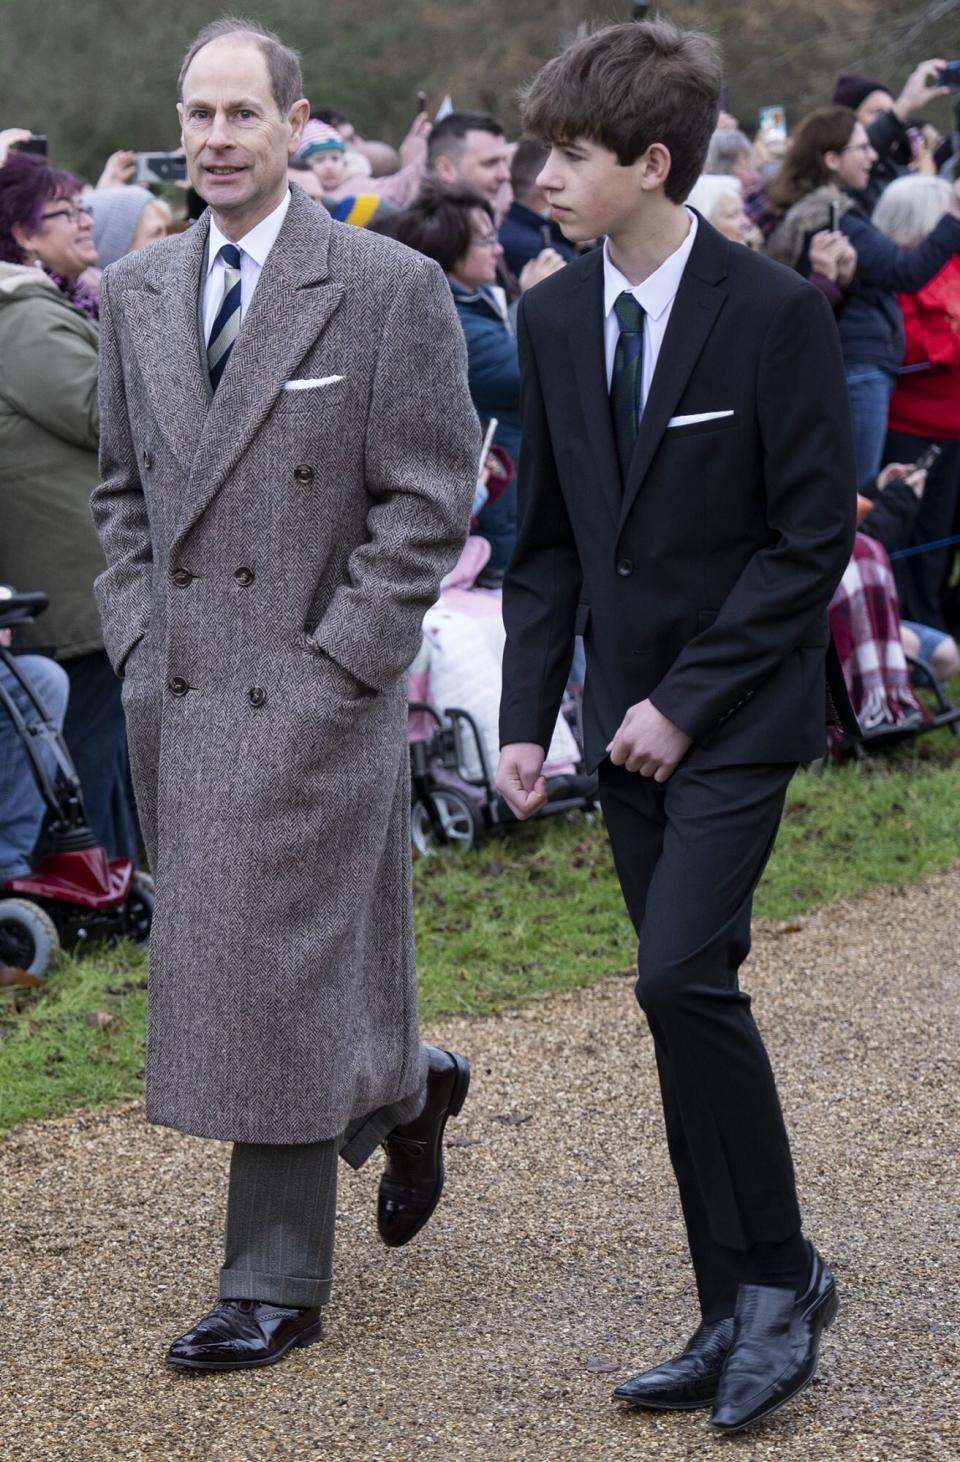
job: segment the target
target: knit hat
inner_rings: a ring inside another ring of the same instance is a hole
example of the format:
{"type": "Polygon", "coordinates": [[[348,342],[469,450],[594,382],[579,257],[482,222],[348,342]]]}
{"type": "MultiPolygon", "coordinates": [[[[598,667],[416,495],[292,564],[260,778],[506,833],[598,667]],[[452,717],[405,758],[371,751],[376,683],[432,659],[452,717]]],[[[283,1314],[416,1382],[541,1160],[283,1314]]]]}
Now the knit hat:
{"type": "Polygon", "coordinates": [[[340,134],[334,127],[311,117],[305,125],[300,146],[295,155],[298,159],[307,160],[316,155],[328,152],[346,153],[346,145],[340,134]]]}
{"type": "Polygon", "coordinates": [[[870,93],[879,91],[892,95],[889,88],[885,83],[853,74],[843,74],[836,80],[832,101],[834,105],[844,106],[855,112],[870,93]]]}
{"type": "Polygon", "coordinates": [[[88,199],[93,215],[93,236],[99,268],[104,268],[128,253],[144,208],[156,200],[149,191],[137,186],[123,186],[91,192],[88,199]]]}

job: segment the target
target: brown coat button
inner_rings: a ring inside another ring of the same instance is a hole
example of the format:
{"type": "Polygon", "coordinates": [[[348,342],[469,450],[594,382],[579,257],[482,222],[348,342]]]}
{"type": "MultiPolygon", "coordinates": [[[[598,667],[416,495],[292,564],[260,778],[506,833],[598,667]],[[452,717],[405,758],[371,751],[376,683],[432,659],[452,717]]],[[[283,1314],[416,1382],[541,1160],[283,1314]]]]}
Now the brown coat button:
{"type": "Polygon", "coordinates": [[[241,566],[235,570],[234,577],[237,583],[241,586],[245,587],[251,585],[254,581],[256,576],[254,571],[250,568],[245,566],[241,566]]]}
{"type": "Polygon", "coordinates": [[[265,690],[261,687],[255,686],[248,689],[248,698],[252,707],[260,707],[265,704],[267,698],[265,690]]]}
{"type": "Polygon", "coordinates": [[[168,688],[173,695],[177,697],[184,697],[188,692],[190,687],[186,681],[180,677],[173,677],[168,682],[168,688]]]}
{"type": "Polygon", "coordinates": [[[190,571],[181,568],[171,571],[170,577],[175,585],[182,588],[189,586],[194,577],[190,571]]]}
{"type": "Polygon", "coordinates": [[[299,482],[306,483],[312,481],[314,476],[314,472],[313,468],[306,464],[299,464],[294,469],[294,478],[299,482]]]}

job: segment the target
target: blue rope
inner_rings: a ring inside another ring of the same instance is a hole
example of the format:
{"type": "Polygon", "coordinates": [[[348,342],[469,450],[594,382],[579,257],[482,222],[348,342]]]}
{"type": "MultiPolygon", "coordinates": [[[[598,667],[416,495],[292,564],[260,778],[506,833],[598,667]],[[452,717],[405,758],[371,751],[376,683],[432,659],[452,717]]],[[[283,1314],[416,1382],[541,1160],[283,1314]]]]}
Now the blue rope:
{"type": "Polygon", "coordinates": [[[960,543],[960,535],[954,535],[945,538],[891,552],[887,555],[891,561],[914,556],[939,549],[948,547],[960,543]]]}

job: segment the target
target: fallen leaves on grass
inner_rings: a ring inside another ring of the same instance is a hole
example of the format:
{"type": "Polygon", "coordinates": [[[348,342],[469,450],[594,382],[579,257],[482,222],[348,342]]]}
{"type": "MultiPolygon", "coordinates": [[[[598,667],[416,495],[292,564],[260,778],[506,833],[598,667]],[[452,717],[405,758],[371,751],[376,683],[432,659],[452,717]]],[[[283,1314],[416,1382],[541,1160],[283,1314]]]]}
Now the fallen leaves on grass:
{"type": "Polygon", "coordinates": [[[43,986],[46,982],[42,977],[36,976],[19,967],[2,965],[0,969],[0,987],[18,987],[31,988],[43,986]]]}

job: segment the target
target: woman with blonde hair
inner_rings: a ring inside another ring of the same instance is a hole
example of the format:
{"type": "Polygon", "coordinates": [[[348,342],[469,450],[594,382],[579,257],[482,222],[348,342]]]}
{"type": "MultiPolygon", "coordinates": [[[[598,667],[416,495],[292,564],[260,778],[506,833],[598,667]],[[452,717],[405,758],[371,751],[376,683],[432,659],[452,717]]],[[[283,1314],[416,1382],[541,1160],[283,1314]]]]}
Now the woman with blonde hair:
{"type": "Polygon", "coordinates": [[[698,179],[686,201],[688,206],[694,209],[725,237],[733,243],[746,244],[753,227],[744,210],[742,185],[739,178],[731,174],[703,174],[698,179]]]}

